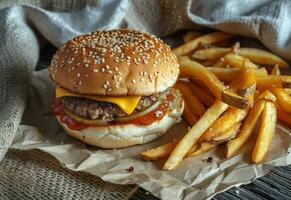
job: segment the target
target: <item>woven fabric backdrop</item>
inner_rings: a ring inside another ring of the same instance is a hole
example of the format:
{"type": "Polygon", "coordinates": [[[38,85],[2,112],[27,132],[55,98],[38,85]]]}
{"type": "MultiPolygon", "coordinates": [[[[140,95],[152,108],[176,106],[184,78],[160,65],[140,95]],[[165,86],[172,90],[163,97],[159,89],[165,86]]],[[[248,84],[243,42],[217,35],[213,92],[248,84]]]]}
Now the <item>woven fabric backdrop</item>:
{"type": "MultiPolygon", "coordinates": [[[[291,1],[285,0],[260,0],[256,1],[250,0],[163,0],[159,1],[151,0],[113,0],[85,1],[81,0],[59,1],[36,0],[32,1],[1,1],[0,8],[0,59],[0,160],[3,159],[12,142],[24,112],[33,71],[37,63],[40,50],[45,43],[49,42],[58,47],[71,38],[86,32],[120,27],[131,28],[148,32],[160,36],[166,36],[179,30],[204,26],[210,27],[233,33],[258,38],[268,49],[291,61],[291,34],[291,1]]],[[[29,167],[24,161],[39,158],[36,154],[13,152],[9,153],[1,165],[1,178],[2,184],[19,183],[20,179],[13,175],[18,172],[8,171],[15,169],[27,169],[24,174],[31,169],[33,174],[36,178],[34,184],[38,183],[37,179],[45,176],[47,180],[64,181],[60,186],[67,192],[72,188],[64,186],[67,180],[61,178],[68,175],[62,172],[61,167],[46,168],[43,164],[37,168],[34,162],[29,167]],[[38,170],[42,168],[48,169],[49,173],[44,170],[38,170]],[[20,157],[15,162],[16,155],[20,157]]],[[[126,194],[134,188],[130,186],[123,191],[117,186],[109,186],[121,191],[120,195],[126,194]]],[[[82,181],[74,180],[81,187],[86,187],[82,181]]],[[[7,191],[2,192],[0,187],[1,197],[6,198],[7,191]]],[[[30,191],[40,193],[33,185],[30,191]]],[[[51,189],[50,181],[47,181],[47,186],[51,189]]],[[[99,185],[106,184],[98,180],[99,185]]],[[[50,161],[44,161],[48,166],[50,161]]],[[[22,196],[13,196],[19,198],[22,196]]]]}

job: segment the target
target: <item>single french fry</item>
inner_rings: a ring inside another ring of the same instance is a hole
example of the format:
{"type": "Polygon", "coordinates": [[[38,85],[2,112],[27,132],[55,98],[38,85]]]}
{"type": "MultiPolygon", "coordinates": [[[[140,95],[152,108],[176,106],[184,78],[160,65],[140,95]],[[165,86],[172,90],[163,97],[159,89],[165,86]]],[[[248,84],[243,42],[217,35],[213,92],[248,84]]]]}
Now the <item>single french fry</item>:
{"type": "Polygon", "coordinates": [[[267,76],[261,76],[257,77],[257,87],[262,88],[276,87],[283,88],[291,88],[291,76],[283,75],[271,75],[267,76]]]}
{"type": "Polygon", "coordinates": [[[242,56],[231,53],[230,53],[226,55],[225,54],[224,58],[228,64],[236,68],[242,69],[247,68],[257,69],[257,66],[248,59],[243,57],[242,56]]]}
{"type": "Polygon", "coordinates": [[[167,158],[175,147],[178,144],[179,140],[175,140],[171,142],[155,148],[151,149],[148,150],[142,153],[141,152],[141,157],[145,160],[151,161],[158,160],[163,158],[167,158]]]}
{"type": "Polygon", "coordinates": [[[227,48],[211,47],[212,48],[203,49],[195,51],[192,55],[192,58],[194,58],[202,60],[216,60],[224,56],[225,55],[229,52],[230,52],[231,48],[227,48]]]}
{"type": "Polygon", "coordinates": [[[192,113],[187,102],[184,102],[184,107],[183,116],[190,125],[192,126],[200,119],[193,113],[192,113]]]}
{"type": "Polygon", "coordinates": [[[196,38],[201,36],[203,34],[197,31],[190,31],[186,33],[183,37],[183,41],[186,43],[194,39],[196,39],[196,38]]]}
{"type": "MultiPolygon", "coordinates": [[[[241,70],[236,68],[221,68],[211,67],[207,67],[207,69],[213,73],[219,80],[224,82],[228,82],[228,83],[233,81],[234,80],[241,74],[241,70]]],[[[267,76],[267,70],[264,68],[260,68],[255,71],[256,75],[256,77],[261,76],[267,76]]]]}
{"type": "Polygon", "coordinates": [[[284,89],[286,93],[290,96],[291,94],[291,89],[287,88],[284,89]]]}
{"type": "Polygon", "coordinates": [[[240,127],[242,123],[240,122],[233,125],[233,126],[223,133],[214,137],[210,142],[211,143],[218,144],[223,143],[232,139],[236,136],[240,129],[240,127]]]}
{"type": "Polygon", "coordinates": [[[217,62],[212,65],[212,67],[223,68],[227,66],[228,65],[224,58],[222,58],[224,57],[220,58],[217,62]]]}
{"type": "Polygon", "coordinates": [[[276,123],[277,119],[276,108],[275,104],[272,102],[266,102],[265,105],[264,109],[262,113],[261,122],[259,131],[255,146],[254,147],[252,154],[252,160],[254,163],[258,163],[262,161],[264,158],[267,152],[270,143],[273,137],[275,131],[276,123]]]}
{"type": "Polygon", "coordinates": [[[201,44],[211,44],[220,41],[228,39],[234,36],[231,34],[226,33],[222,32],[213,32],[215,33],[210,33],[199,37],[184,44],[178,47],[173,50],[174,53],[179,56],[187,54],[194,50],[201,44]]]}
{"type": "Polygon", "coordinates": [[[203,115],[206,110],[204,106],[200,101],[192,92],[191,88],[183,81],[179,81],[173,86],[176,88],[180,90],[183,95],[183,96],[188,104],[191,111],[191,112],[200,117],[201,116],[203,115]]]}
{"type": "Polygon", "coordinates": [[[228,141],[226,145],[226,158],[230,158],[231,157],[242,148],[243,145],[245,144],[252,133],[256,125],[263,110],[265,105],[265,101],[263,100],[258,100],[250,110],[246,117],[246,118],[243,123],[240,131],[238,134],[235,139],[228,141]]]}
{"type": "Polygon", "coordinates": [[[279,66],[277,63],[273,68],[271,72],[271,75],[281,75],[280,68],[279,70],[279,66]]]}
{"type": "Polygon", "coordinates": [[[242,121],[246,116],[248,112],[247,110],[236,109],[236,108],[231,107],[226,110],[226,111],[219,119],[215,121],[209,129],[202,135],[201,140],[202,141],[207,141],[209,142],[213,140],[213,138],[218,137],[216,136],[222,135],[229,129],[234,125],[242,121]]]}
{"type": "MultiPolygon", "coordinates": [[[[248,59],[253,62],[258,64],[269,65],[274,65],[278,64],[279,67],[283,67],[284,68],[288,67],[288,63],[276,55],[264,50],[253,48],[240,48],[238,49],[237,50],[237,54],[248,59]]],[[[227,48],[211,47],[212,48],[203,49],[195,51],[192,57],[202,60],[214,60],[224,56],[225,55],[231,50],[231,48],[227,48]]]]}
{"type": "Polygon", "coordinates": [[[219,100],[216,100],[214,104],[209,108],[207,110],[204,114],[190,130],[181,140],[177,145],[170,155],[163,167],[163,170],[170,170],[176,167],[182,160],[190,149],[198,140],[205,131],[212,125],[214,121],[218,119],[221,114],[228,108],[228,105],[219,100]]]}
{"type": "Polygon", "coordinates": [[[282,59],[278,56],[270,52],[264,50],[253,48],[241,48],[238,50],[238,54],[250,60],[255,63],[262,64],[270,65],[274,65],[278,64],[279,67],[286,68],[289,66],[287,62],[282,59]]]}
{"type": "Polygon", "coordinates": [[[224,85],[223,85],[217,77],[209,70],[200,64],[194,61],[192,61],[188,58],[182,57],[180,57],[179,62],[180,60],[180,65],[181,73],[188,76],[197,78],[205,84],[213,94],[216,97],[226,103],[234,107],[243,109],[248,107],[249,103],[247,99],[241,97],[230,90],[224,85]]]}
{"type": "Polygon", "coordinates": [[[187,154],[187,157],[192,157],[200,155],[203,153],[208,151],[214,148],[215,146],[216,148],[216,144],[209,143],[205,142],[206,143],[202,143],[198,145],[199,146],[193,148],[193,151],[191,151],[192,149],[188,152],[191,152],[187,154]]]}
{"type": "Polygon", "coordinates": [[[243,69],[240,74],[240,78],[237,79],[232,82],[231,87],[235,89],[237,94],[243,97],[246,97],[252,94],[253,94],[256,89],[256,70],[254,69],[243,69]]]}
{"type": "Polygon", "coordinates": [[[277,101],[281,107],[283,109],[289,113],[291,113],[291,98],[285,90],[281,88],[271,88],[272,93],[276,95],[277,101]]]}
{"type": "Polygon", "coordinates": [[[267,101],[270,101],[275,103],[277,98],[276,97],[270,90],[266,90],[264,91],[260,94],[259,99],[263,99],[267,101]]]}
{"type": "Polygon", "coordinates": [[[277,116],[278,120],[282,122],[288,126],[290,129],[291,127],[291,114],[288,113],[281,108],[279,107],[277,107],[277,116]]]}
{"type": "Polygon", "coordinates": [[[186,84],[190,87],[194,94],[202,103],[203,104],[208,107],[209,107],[213,104],[215,100],[214,97],[204,90],[199,86],[198,85],[191,82],[187,82],[186,84]]]}

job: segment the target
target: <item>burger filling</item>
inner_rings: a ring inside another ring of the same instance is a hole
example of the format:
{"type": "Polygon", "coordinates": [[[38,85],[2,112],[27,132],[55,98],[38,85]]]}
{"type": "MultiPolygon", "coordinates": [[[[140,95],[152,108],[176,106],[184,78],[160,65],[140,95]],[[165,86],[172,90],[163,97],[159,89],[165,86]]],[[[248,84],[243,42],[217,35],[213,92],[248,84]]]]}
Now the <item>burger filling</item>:
{"type": "Polygon", "coordinates": [[[110,125],[128,123],[140,125],[148,125],[163,118],[169,111],[175,109],[178,104],[179,106],[182,99],[181,94],[175,89],[170,89],[166,91],[161,93],[148,96],[141,97],[137,105],[132,113],[128,115],[117,105],[112,103],[97,101],[80,97],[66,96],[59,97],[55,99],[52,106],[55,114],[60,117],[58,118],[70,128],[78,130],[91,126],[106,125],[110,123],[110,125]]]}
{"type": "MultiPolygon", "coordinates": [[[[94,100],[78,97],[72,97],[66,96],[61,98],[62,104],[69,110],[75,114],[81,117],[83,117],[89,119],[101,119],[105,120],[108,119],[112,119],[127,116],[127,114],[117,105],[112,103],[95,101],[94,100]]],[[[143,96],[140,100],[138,104],[132,114],[135,113],[140,112],[145,110],[152,105],[158,100],[161,95],[166,95],[164,94],[158,94],[154,95],[148,96],[143,96]]],[[[164,92],[167,93],[169,92],[164,92]]]]}

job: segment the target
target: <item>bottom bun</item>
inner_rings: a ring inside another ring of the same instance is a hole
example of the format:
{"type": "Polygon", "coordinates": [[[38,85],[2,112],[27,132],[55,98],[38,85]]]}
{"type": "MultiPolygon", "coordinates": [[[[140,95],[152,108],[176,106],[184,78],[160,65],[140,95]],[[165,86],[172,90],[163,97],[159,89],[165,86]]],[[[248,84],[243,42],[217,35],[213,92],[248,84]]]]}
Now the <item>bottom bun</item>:
{"type": "Polygon", "coordinates": [[[58,121],[69,135],[86,143],[87,144],[104,148],[120,148],[134,145],[138,144],[142,144],[153,140],[162,135],[170,129],[172,125],[180,121],[181,121],[181,115],[183,111],[184,106],[184,102],[182,100],[178,102],[181,105],[176,105],[176,108],[172,110],[168,113],[160,120],[149,125],[143,125],[127,124],[107,126],[91,126],[87,128],[80,130],[73,130],[68,128],[66,124],[62,123],[59,118],[59,116],[57,116],[58,121]]]}

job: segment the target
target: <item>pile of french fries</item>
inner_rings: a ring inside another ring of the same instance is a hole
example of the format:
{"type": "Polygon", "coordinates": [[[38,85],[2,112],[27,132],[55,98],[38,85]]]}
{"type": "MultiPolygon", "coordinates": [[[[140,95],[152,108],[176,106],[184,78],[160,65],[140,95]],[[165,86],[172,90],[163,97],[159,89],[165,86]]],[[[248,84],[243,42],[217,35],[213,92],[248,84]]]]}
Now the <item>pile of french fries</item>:
{"type": "Polygon", "coordinates": [[[280,69],[289,67],[287,62],[270,52],[256,48],[240,47],[240,43],[236,42],[230,47],[220,47],[231,44],[230,40],[234,35],[222,32],[203,34],[193,31],[186,34],[183,39],[185,43],[173,50],[179,59],[181,72],[179,80],[174,87],[181,91],[185,100],[185,108],[183,114],[184,119],[191,125],[190,129],[182,138],[152,149],[145,151],[141,155],[144,160],[151,161],[161,159],[166,159],[162,170],[169,170],[173,169],[179,165],[183,158],[197,156],[220,145],[224,145],[226,158],[230,158],[240,152],[241,148],[248,143],[248,140],[253,133],[256,139],[252,152],[251,157],[252,162],[257,163],[262,162],[267,152],[270,143],[275,132],[277,119],[291,127],[291,76],[281,75],[280,69]],[[257,126],[259,131],[255,131],[257,126]]]}

